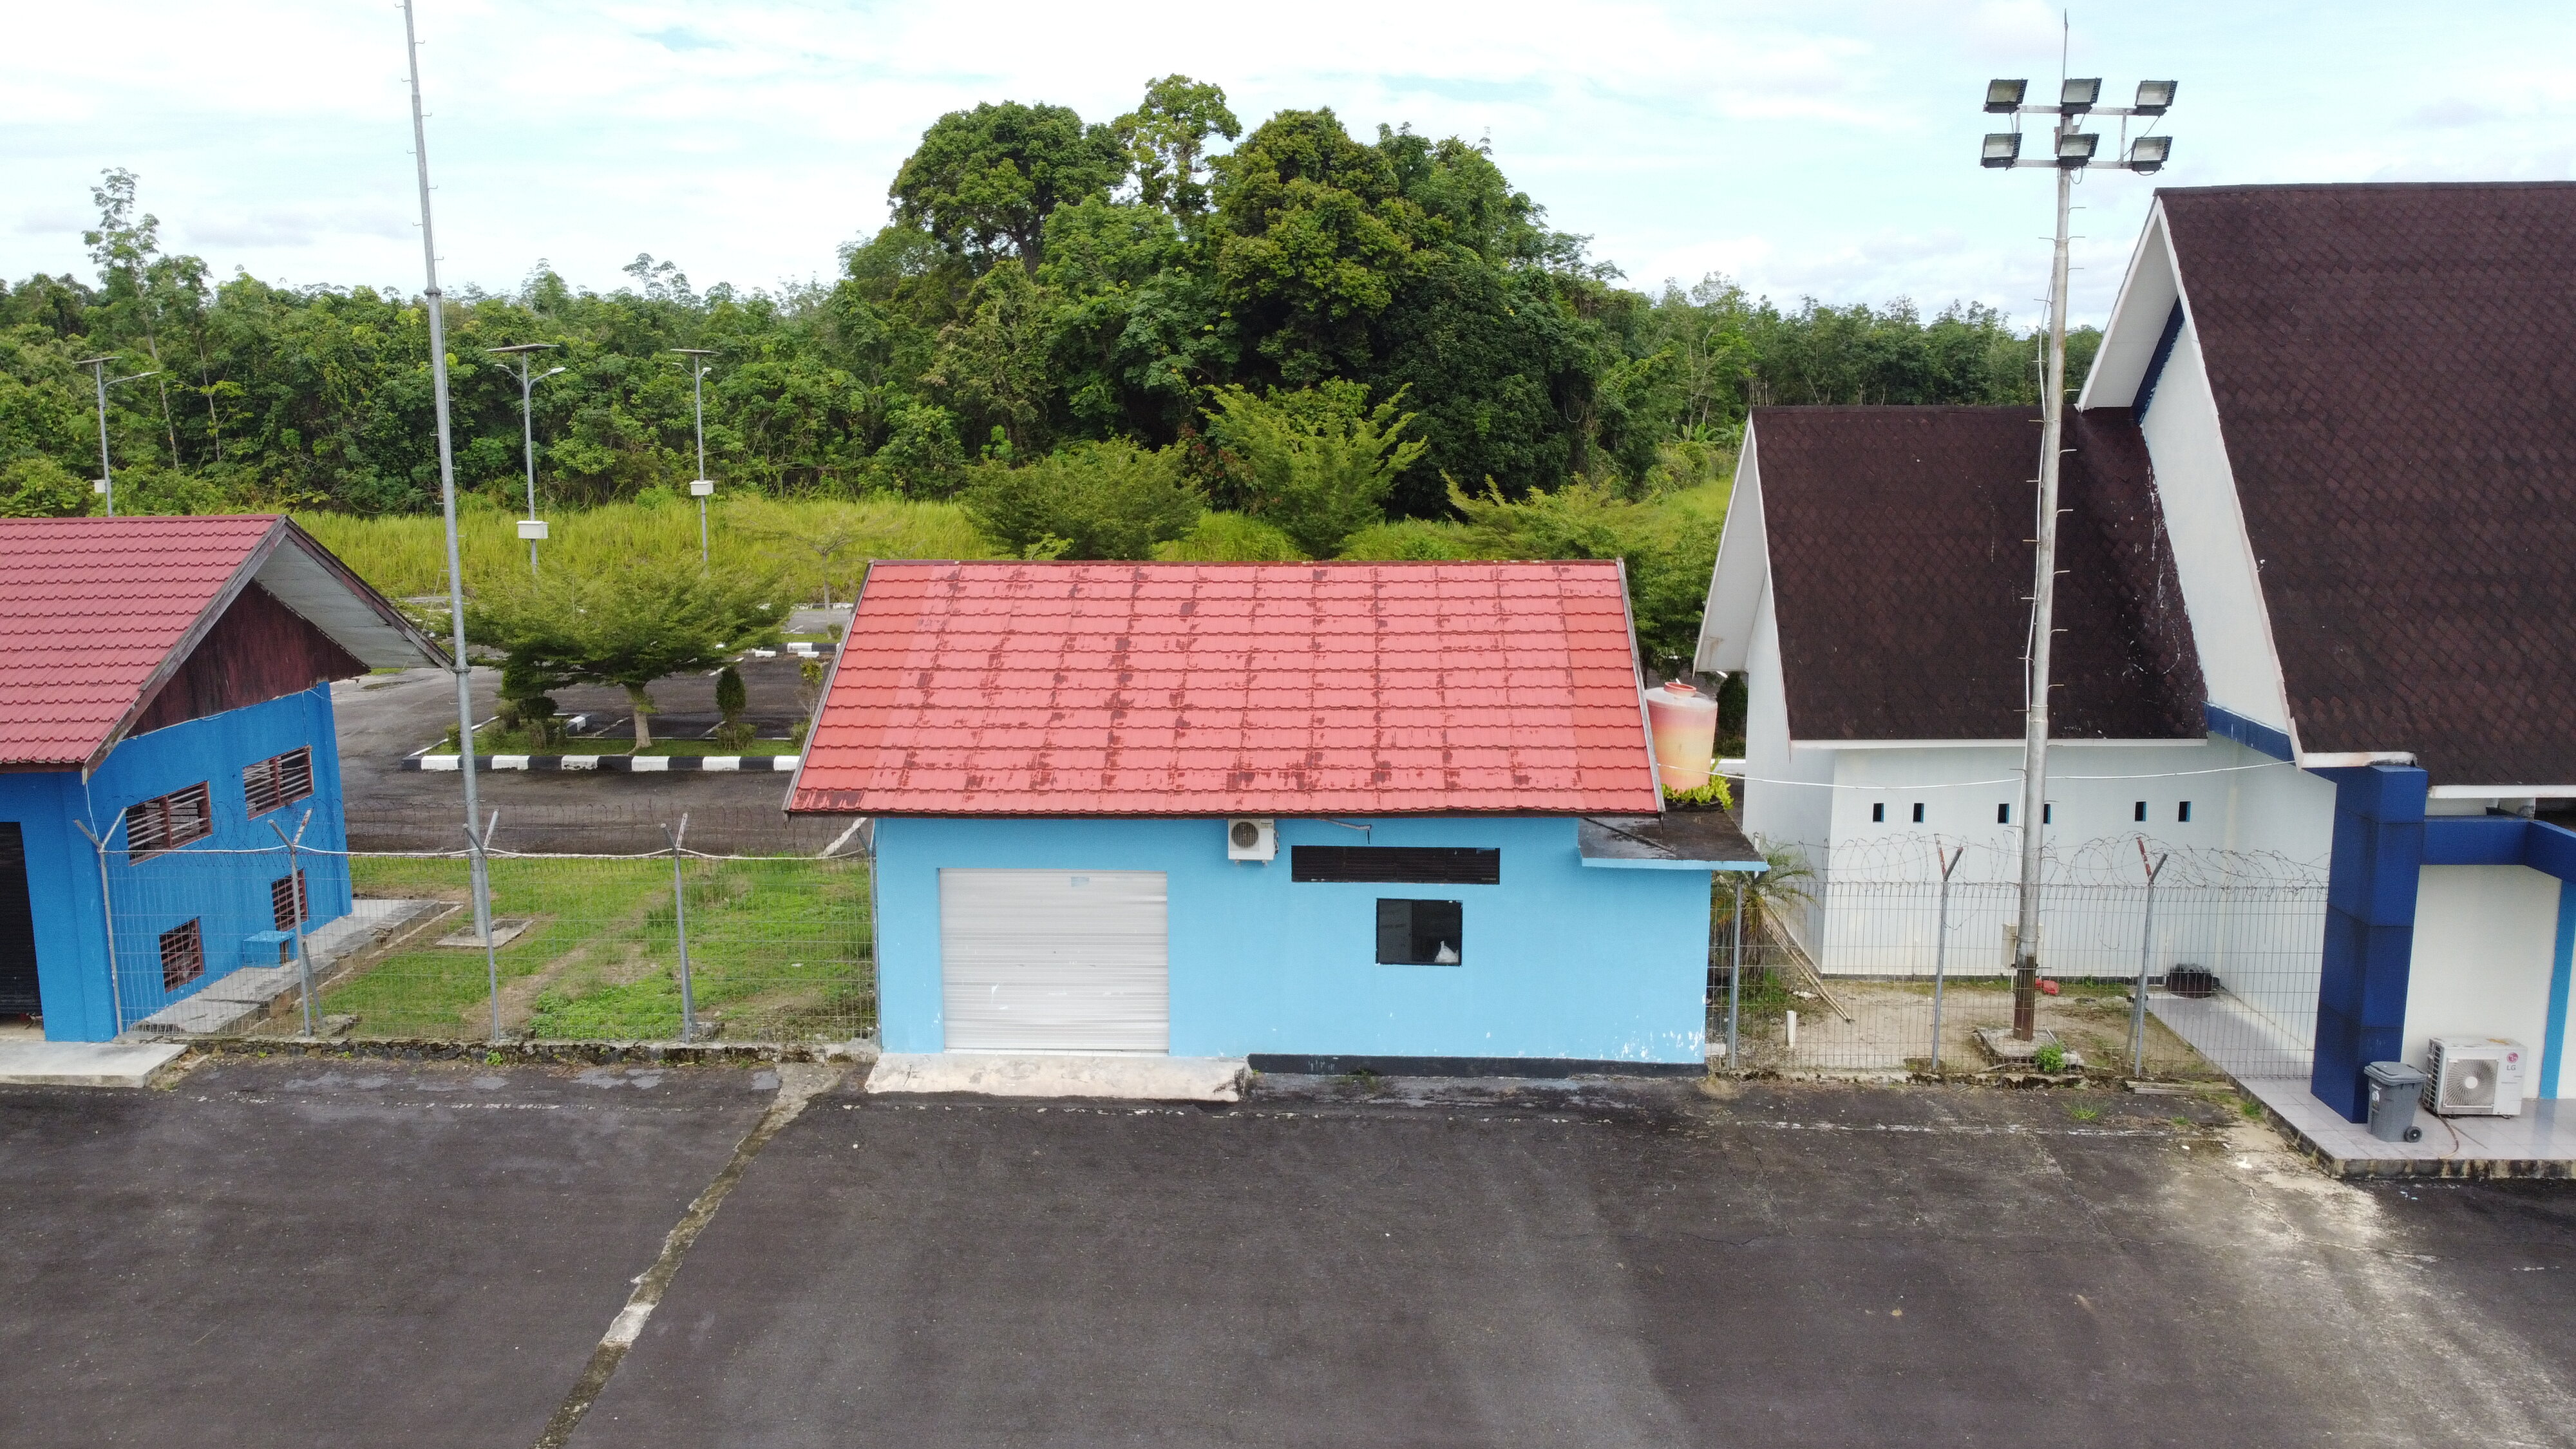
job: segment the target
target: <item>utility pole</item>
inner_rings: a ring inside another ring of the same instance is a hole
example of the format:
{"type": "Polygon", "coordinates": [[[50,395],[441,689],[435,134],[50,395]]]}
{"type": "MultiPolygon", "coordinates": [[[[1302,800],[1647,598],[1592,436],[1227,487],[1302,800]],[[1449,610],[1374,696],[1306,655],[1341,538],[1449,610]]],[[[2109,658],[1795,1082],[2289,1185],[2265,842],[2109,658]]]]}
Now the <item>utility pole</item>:
{"type": "MultiPolygon", "coordinates": [[[[473,831],[479,814],[470,677],[466,646],[447,368],[443,322],[443,298],[437,280],[430,182],[413,0],[403,0],[426,286],[424,296],[427,310],[451,620],[452,669],[456,687],[465,829],[473,831]]],[[[488,946],[492,930],[489,879],[481,852],[471,853],[471,880],[477,930],[488,946]]]]}
{"type": "Polygon", "coordinates": [[[2071,198],[2075,172],[2088,169],[2128,170],[2148,175],[2162,168],[2170,155],[2170,137],[2144,134],[2112,158],[2096,160],[2100,135],[2078,129],[2089,114],[2122,116],[2124,141],[2128,117],[2161,117],[2169,110],[2177,87],[2174,81],[2142,81],[2133,107],[2098,107],[2101,79],[2061,77],[2061,95],[2056,106],[2025,105],[2026,80],[1990,80],[1984,111],[2014,116],[2014,131],[1985,135],[1980,164],[1991,169],[2044,166],[2056,171],[2056,204],[2048,340],[2041,404],[2042,439],[2036,516],[2034,578],[2027,656],[2024,785],[2021,802],[2018,910],[2013,945],[2013,1038],[2027,1042],[2035,1036],[2038,995],[2042,852],[2048,819],[2047,764],[2057,529],[2062,454],[2071,198]],[[2048,157],[2022,159],[2019,117],[2025,113],[2055,116],[2048,157]]]}
{"type": "Polygon", "coordinates": [[[697,472],[690,485],[690,493],[697,498],[701,517],[701,541],[702,569],[708,562],[707,498],[714,492],[714,484],[706,475],[704,459],[703,410],[703,377],[706,367],[704,359],[718,354],[709,349],[673,348],[672,352],[691,357],[693,366],[693,393],[695,409],[697,472]]]}
{"type": "Polygon", "coordinates": [[[115,359],[113,354],[78,360],[74,365],[91,366],[96,382],[97,410],[101,464],[101,476],[95,487],[106,498],[106,517],[115,517],[112,470],[110,460],[106,405],[106,391],[108,387],[158,375],[158,369],[111,380],[104,378],[104,364],[115,359]]]}
{"type": "Polygon", "coordinates": [[[559,366],[531,377],[529,370],[530,353],[556,348],[559,344],[529,343],[485,349],[488,353],[513,357],[522,388],[523,440],[527,495],[527,515],[519,524],[519,536],[528,542],[532,578],[538,573],[538,542],[546,538],[546,524],[537,514],[533,452],[532,381],[543,380],[567,370],[559,366]]]}

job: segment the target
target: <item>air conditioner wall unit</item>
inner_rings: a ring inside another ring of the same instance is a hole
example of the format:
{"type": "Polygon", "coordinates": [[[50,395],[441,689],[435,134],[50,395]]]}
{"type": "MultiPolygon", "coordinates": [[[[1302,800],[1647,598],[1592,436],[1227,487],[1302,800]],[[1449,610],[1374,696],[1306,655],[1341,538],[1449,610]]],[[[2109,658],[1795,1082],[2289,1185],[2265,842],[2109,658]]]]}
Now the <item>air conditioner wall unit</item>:
{"type": "Polygon", "coordinates": [[[1226,820],[1228,860],[1266,862],[1275,858],[1277,846],[1274,820],[1270,818],[1236,817],[1226,820]]]}
{"type": "Polygon", "coordinates": [[[2450,1036],[2431,1039],[2421,1104],[2439,1116],[2518,1116],[2523,1089],[2525,1051],[2517,1042],[2493,1037],[2450,1036]]]}

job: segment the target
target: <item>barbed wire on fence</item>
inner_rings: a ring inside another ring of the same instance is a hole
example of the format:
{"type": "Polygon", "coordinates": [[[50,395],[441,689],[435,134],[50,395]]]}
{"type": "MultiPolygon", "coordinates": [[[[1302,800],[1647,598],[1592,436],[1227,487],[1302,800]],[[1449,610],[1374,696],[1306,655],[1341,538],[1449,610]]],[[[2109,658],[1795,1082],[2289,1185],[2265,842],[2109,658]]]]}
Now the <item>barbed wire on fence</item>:
{"type": "MultiPolygon", "coordinates": [[[[2043,889],[2095,889],[2144,884],[2151,857],[2165,857],[2165,880],[2169,885],[2238,888],[2323,889],[2327,882],[2326,861],[2303,861],[2276,851],[2239,851],[2207,846],[2176,846],[2139,833],[2124,833],[2075,842],[2047,841],[2042,849],[2043,889]]],[[[1894,882],[1938,879],[1940,851],[1964,849],[1969,861],[1961,880],[1990,882],[1998,876],[2018,876],[2018,849],[1973,836],[1901,832],[1845,841],[1829,849],[1812,843],[1762,841],[1792,849],[1818,869],[1847,879],[1894,882]]]]}

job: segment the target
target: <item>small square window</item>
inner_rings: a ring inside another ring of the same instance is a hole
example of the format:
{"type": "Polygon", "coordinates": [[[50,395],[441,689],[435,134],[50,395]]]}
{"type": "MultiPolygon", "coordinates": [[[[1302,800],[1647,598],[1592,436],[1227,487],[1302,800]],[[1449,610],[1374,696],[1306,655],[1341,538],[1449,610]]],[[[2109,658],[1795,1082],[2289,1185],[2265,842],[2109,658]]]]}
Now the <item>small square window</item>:
{"type": "Polygon", "coordinates": [[[2147,801],[2138,801],[2134,803],[2133,822],[2144,822],[2147,818],[2147,801]]]}
{"type": "Polygon", "coordinates": [[[192,920],[183,925],[160,934],[159,947],[165,990],[172,990],[203,975],[204,957],[201,929],[198,921],[192,920]]]}
{"type": "Polygon", "coordinates": [[[1912,823],[1920,824],[1925,822],[1926,816],[1926,808],[1923,803],[1917,802],[1912,805],[1911,814],[1912,823]]]}
{"type": "Polygon", "coordinates": [[[2187,800],[2179,802],[2177,818],[2178,822],[2189,823],[2191,819],[2192,803],[2187,800]]]}
{"type": "Polygon", "coordinates": [[[1461,965],[1463,950],[1462,927],[1463,907],[1460,901],[1381,899],[1376,902],[1377,964],[1461,965]]]}
{"type": "Polygon", "coordinates": [[[1884,823],[1886,816],[1886,807],[1883,803],[1874,803],[1871,807],[1871,818],[1873,823],[1884,823]]]}
{"type": "Polygon", "coordinates": [[[1998,824],[2010,825],[2010,803],[1998,804],[1996,819],[1998,824]]]}

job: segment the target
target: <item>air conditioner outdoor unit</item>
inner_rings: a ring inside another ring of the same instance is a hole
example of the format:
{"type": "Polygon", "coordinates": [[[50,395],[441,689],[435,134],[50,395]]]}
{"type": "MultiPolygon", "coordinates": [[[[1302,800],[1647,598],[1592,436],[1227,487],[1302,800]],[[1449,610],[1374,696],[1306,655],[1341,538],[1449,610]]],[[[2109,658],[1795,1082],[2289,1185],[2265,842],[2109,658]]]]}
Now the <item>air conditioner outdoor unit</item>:
{"type": "Polygon", "coordinates": [[[1276,856],[1276,839],[1274,821],[1269,818],[1238,817],[1227,820],[1227,852],[1229,860],[1270,861],[1276,856]]]}
{"type": "Polygon", "coordinates": [[[2422,1095],[2423,1106],[2439,1115],[2518,1116],[2523,1084],[2524,1049],[2516,1043],[2501,1038],[2455,1036],[2432,1039],[2422,1095]]]}

